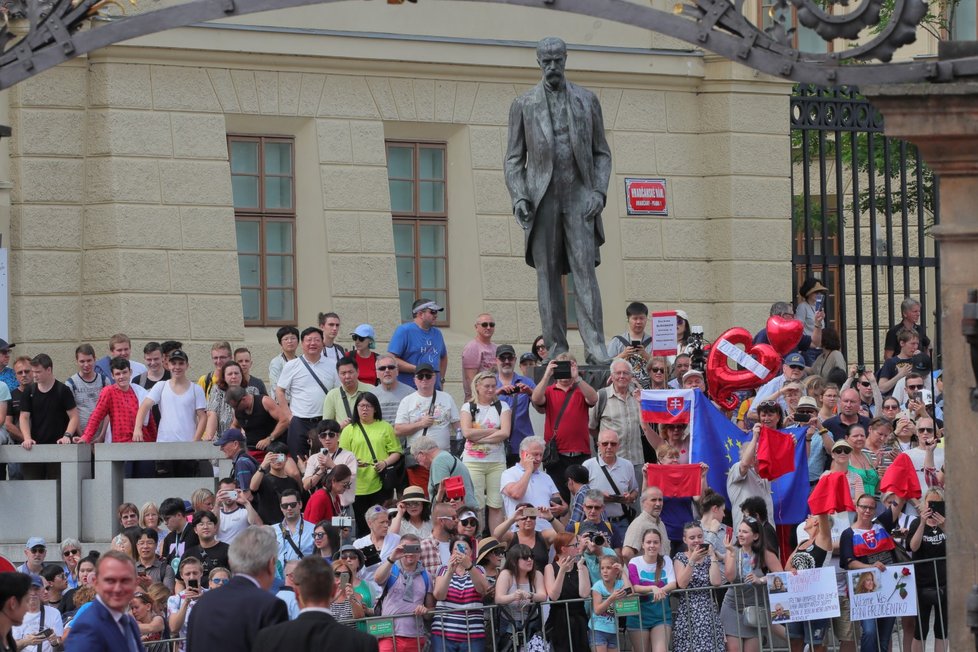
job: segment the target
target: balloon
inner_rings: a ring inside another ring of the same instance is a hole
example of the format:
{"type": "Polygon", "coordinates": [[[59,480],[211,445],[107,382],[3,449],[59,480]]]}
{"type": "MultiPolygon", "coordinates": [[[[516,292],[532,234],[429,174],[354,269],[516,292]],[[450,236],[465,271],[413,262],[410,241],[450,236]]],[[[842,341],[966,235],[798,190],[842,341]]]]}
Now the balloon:
{"type": "Polygon", "coordinates": [[[784,356],[796,348],[803,335],[804,325],[802,321],[795,319],[785,319],[778,314],[769,318],[766,325],[767,331],[767,338],[771,345],[779,355],[784,356]]]}
{"type": "Polygon", "coordinates": [[[752,336],[745,328],[735,327],[726,331],[712,344],[707,361],[707,383],[710,397],[727,410],[734,409],[740,401],[733,391],[757,388],[781,373],[781,357],[772,345],[764,344],[752,345],[752,336]],[[738,364],[738,368],[732,369],[727,362],[731,359],[738,364]],[[743,351],[735,345],[743,345],[743,351]]]}

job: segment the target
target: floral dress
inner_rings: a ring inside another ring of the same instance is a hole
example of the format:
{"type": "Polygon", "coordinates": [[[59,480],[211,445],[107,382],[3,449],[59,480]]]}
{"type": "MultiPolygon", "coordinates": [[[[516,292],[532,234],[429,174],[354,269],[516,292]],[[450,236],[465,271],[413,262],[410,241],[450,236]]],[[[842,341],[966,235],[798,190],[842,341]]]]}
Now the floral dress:
{"type": "MultiPolygon", "coordinates": [[[[711,591],[689,591],[680,593],[678,607],[674,613],[674,652],[722,652],[725,648],[725,641],[719,616],[711,591]]],[[[687,589],[699,589],[711,586],[709,574],[711,561],[707,559],[695,566],[687,589]]],[[[689,559],[686,552],[678,552],[674,559],[676,568],[680,564],[688,567],[689,559]]]]}

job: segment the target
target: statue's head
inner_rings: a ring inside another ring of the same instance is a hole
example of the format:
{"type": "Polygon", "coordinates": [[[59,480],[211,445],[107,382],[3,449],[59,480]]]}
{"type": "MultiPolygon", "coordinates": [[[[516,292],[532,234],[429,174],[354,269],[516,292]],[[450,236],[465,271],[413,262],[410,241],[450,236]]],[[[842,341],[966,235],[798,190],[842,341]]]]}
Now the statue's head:
{"type": "Polygon", "coordinates": [[[566,61],[566,44],[562,39],[555,37],[546,37],[538,42],[537,51],[537,61],[544,75],[544,81],[551,88],[556,88],[562,85],[564,80],[564,72],[566,61]]]}

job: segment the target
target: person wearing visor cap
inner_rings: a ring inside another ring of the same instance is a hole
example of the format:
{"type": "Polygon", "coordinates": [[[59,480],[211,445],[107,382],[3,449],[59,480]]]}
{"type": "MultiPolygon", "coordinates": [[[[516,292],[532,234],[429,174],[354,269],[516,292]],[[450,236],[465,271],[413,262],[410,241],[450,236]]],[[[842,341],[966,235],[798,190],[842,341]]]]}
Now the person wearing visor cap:
{"type": "Polygon", "coordinates": [[[414,374],[419,364],[426,363],[438,372],[435,379],[435,389],[440,389],[447,367],[447,350],[442,333],[434,324],[444,308],[434,301],[426,298],[420,298],[412,304],[412,321],[400,325],[394,332],[388,350],[397,360],[399,374],[398,381],[416,388],[414,374]]]}

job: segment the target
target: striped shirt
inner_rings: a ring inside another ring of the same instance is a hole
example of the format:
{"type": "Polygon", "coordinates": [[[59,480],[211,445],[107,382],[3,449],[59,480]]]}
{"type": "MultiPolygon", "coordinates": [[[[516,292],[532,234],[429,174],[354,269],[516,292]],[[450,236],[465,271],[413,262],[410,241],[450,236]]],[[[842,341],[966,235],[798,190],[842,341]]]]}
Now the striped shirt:
{"type": "MultiPolygon", "coordinates": [[[[474,565],[472,570],[463,574],[452,574],[446,597],[437,603],[437,612],[432,625],[432,634],[439,635],[448,640],[464,641],[470,638],[479,639],[486,637],[482,610],[471,608],[482,603],[482,598],[476,590],[470,572],[484,573],[480,567],[474,565]],[[446,610],[453,610],[470,607],[468,611],[449,613],[441,613],[446,610]]],[[[438,576],[451,572],[446,565],[439,570],[438,576]]]]}

